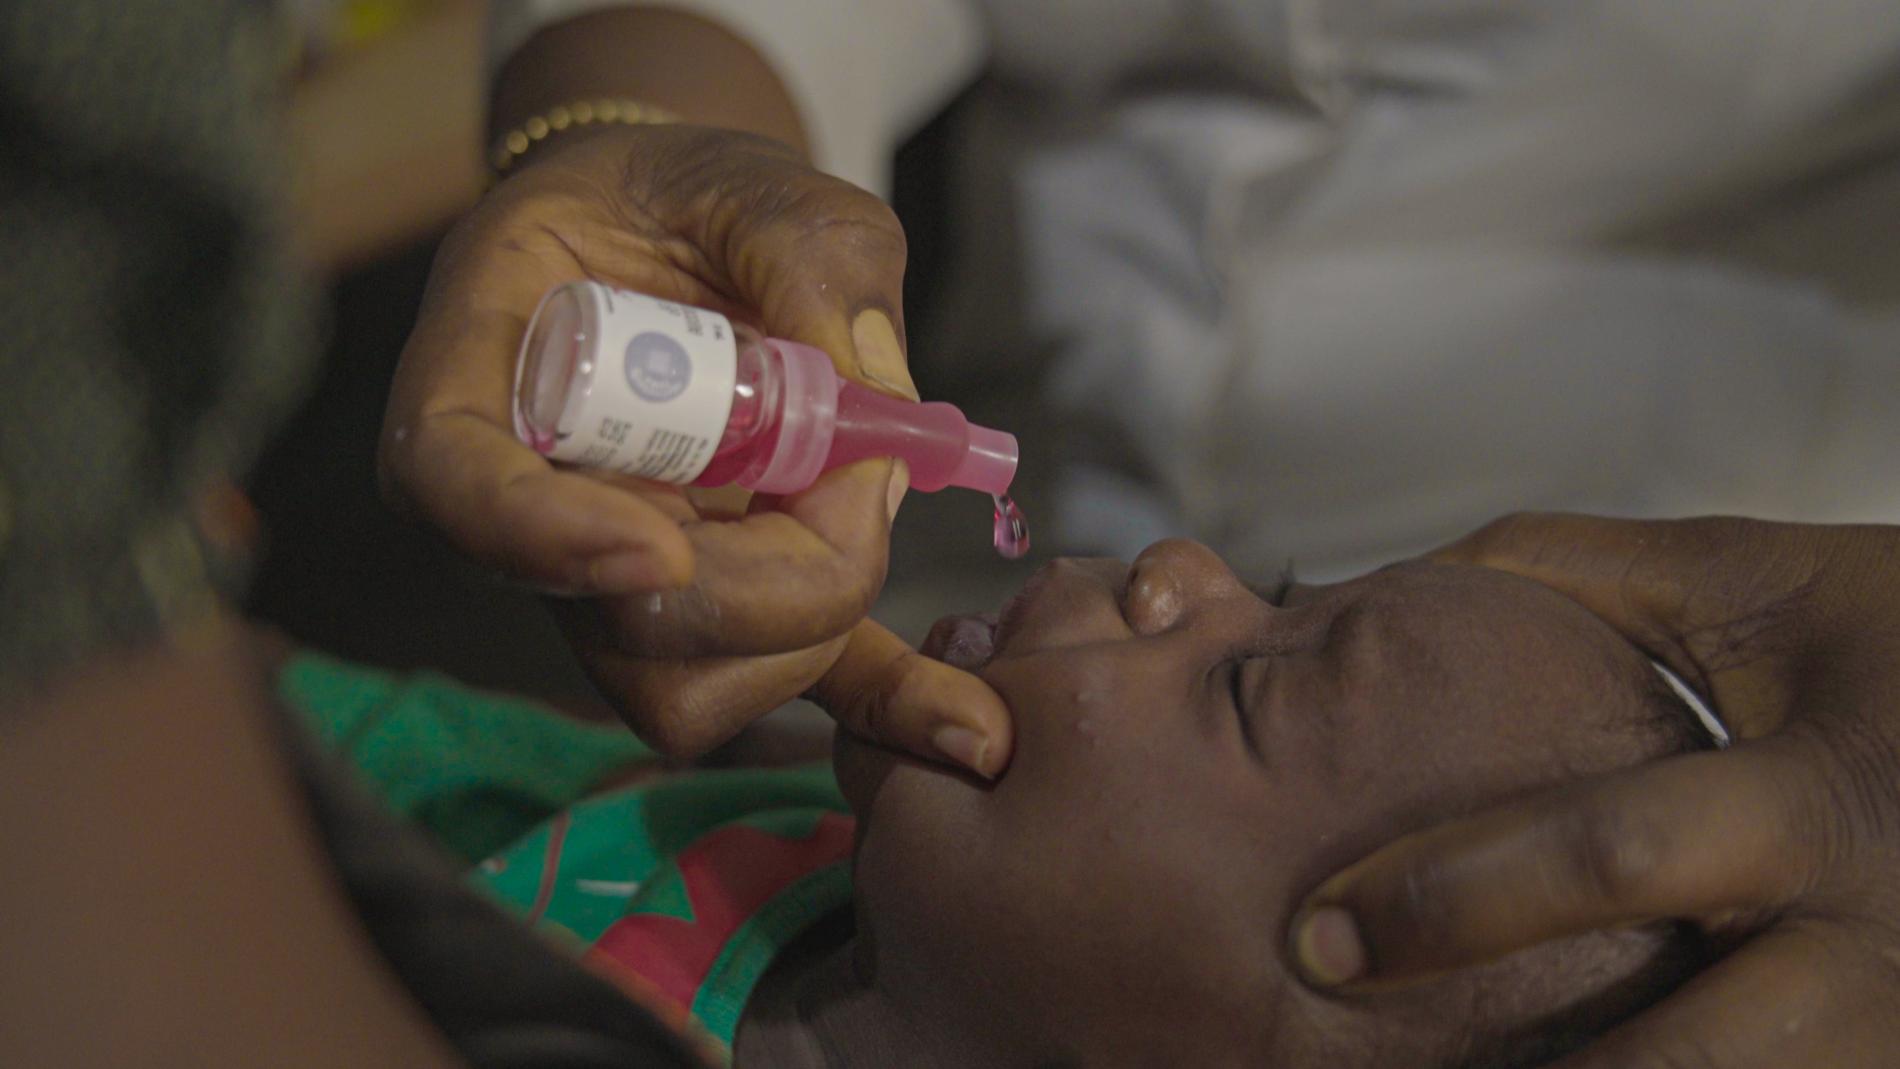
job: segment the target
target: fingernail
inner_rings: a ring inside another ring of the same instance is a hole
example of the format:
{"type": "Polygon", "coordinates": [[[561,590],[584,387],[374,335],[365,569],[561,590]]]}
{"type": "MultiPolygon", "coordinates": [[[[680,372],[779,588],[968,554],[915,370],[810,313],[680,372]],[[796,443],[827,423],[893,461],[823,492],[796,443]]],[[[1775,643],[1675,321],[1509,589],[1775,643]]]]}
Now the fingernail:
{"type": "Polygon", "coordinates": [[[860,313],[852,323],[852,335],[860,368],[865,377],[893,392],[916,401],[919,395],[908,369],[907,362],[890,318],[881,310],[869,309],[860,313]]]}
{"type": "Polygon", "coordinates": [[[887,517],[894,522],[909,487],[909,471],[907,462],[901,458],[895,458],[892,463],[887,490],[887,517]]]}
{"type": "Polygon", "coordinates": [[[1320,987],[1333,987],[1358,979],[1366,971],[1367,957],[1356,923],[1348,911],[1338,906],[1321,906],[1311,910],[1295,925],[1293,944],[1296,963],[1308,982],[1320,987]]]}
{"type": "Polygon", "coordinates": [[[659,589],[671,585],[663,562],[654,554],[644,549],[633,549],[610,554],[593,559],[588,566],[588,583],[593,592],[605,594],[622,594],[659,589]]]}
{"type": "Polygon", "coordinates": [[[984,764],[984,760],[988,747],[987,741],[975,731],[959,725],[948,724],[939,727],[932,733],[932,742],[936,749],[952,762],[986,778],[991,777],[984,764]]]}

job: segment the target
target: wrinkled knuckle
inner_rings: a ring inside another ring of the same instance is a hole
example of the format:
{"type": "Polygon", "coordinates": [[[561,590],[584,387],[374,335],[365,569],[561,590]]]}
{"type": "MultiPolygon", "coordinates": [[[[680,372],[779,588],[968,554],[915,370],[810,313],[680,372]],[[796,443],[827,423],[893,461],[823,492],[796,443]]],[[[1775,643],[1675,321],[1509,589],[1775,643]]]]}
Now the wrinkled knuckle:
{"type": "Polygon", "coordinates": [[[893,208],[880,198],[847,183],[835,181],[811,191],[802,199],[797,216],[806,238],[823,240],[855,258],[886,268],[904,266],[908,255],[908,238],[893,208]]]}
{"type": "Polygon", "coordinates": [[[657,701],[649,688],[636,679],[632,681],[604,679],[596,676],[597,687],[627,727],[639,738],[663,753],[667,752],[660,740],[669,735],[668,726],[660,710],[667,707],[665,703],[657,701]]]}
{"type": "Polygon", "coordinates": [[[1826,871],[1865,871],[1859,861],[1871,848],[1885,853],[1900,841],[1900,798],[1895,789],[1895,769],[1900,767],[1900,756],[1878,727],[1845,716],[1830,725],[1831,731],[1819,739],[1823,756],[1813,762],[1813,773],[1793,778],[1779,786],[1780,804],[1800,842],[1810,844],[1815,869],[1807,875],[1810,886],[1826,871]]]}
{"type": "Polygon", "coordinates": [[[869,616],[882,589],[887,566],[884,561],[869,562],[849,559],[838,559],[833,567],[823,571],[826,579],[817,589],[824,591],[822,599],[814,598],[807,608],[807,641],[826,640],[844,634],[869,616]]]}
{"type": "Polygon", "coordinates": [[[683,660],[700,653],[700,631],[694,625],[695,604],[690,595],[697,587],[678,591],[669,591],[619,597],[612,600],[612,645],[619,652],[629,656],[655,660],[683,660]]]}
{"type": "Polygon", "coordinates": [[[885,705],[873,694],[866,691],[859,691],[846,696],[845,704],[851,711],[850,719],[855,730],[865,737],[883,743],[891,742],[887,735],[889,725],[885,705]]]}
{"type": "Polygon", "coordinates": [[[886,681],[884,705],[896,710],[925,708],[934,694],[937,681],[931,670],[938,663],[913,650],[903,650],[888,664],[883,674],[886,681]]]}
{"type": "Polygon", "coordinates": [[[858,671],[840,672],[835,664],[807,693],[807,697],[818,702],[836,721],[869,738],[882,724],[882,712],[876,701],[877,683],[858,671]]]}
{"type": "Polygon", "coordinates": [[[656,633],[651,637],[658,640],[663,634],[679,645],[669,655],[678,656],[696,655],[708,652],[723,630],[724,613],[717,599],[703,585],[695,584],[678,590],[659,593],[660,603],[670,609],[670,613],[663,613],[652,629],[656,633]]]}
{"type": "Polygon", "coordinates": [[[1652,820],[1629,814],[1611,801],[1591,801],[1570,818],[1564,829],[1562,875],[1579,901],[1626,904],[1641,900],[1651,892],[1660,872],[1668,850],[1668,834],[1652,820]]]}
{"type": "Polygon", "coordinates": [[[895,210],[883,199],[856,187],[849,187],[845,197],[851,208],[851,216],[859,221],[868,240],[881,243],[889,254],[900,260],[904,259],[908,252],[908,240],[906,232],[895,210]]]}
{"type": "Polygon", "coordinates": [[[688,712],[675,709],[664,716],[643,718],[641,724],[635,727],[635,733],[656,751],[669,758],[684,759],[695,757],[710,749],[714,744],[706,741],[703,729],[690,721],[688,712]]]}
{"type": "Polygon", "coordinates": [[[709,707],[702,689],[689,683],[664,686],[636,685],[622,704],[622,715],[635,734],[661,754],[675,758],[690,758],[705,753],[722,741],[713,709],[709,707]]]}
{"type": "Polygon", "coordinates": [[[899,657],[881,670],[863,675],[855,675],[847,686],[826,693],[826,707],[833,717],[859,736],[885,744],[900,747],[905,745],[900,719],[892,712],[903,703],[901,670],[904,658],[899,657]],[[897,691],[893,693],[890,680],[898,679],[897,691]]]}
{"type": "Polygon", "coordinates": [[[671,148],[671,154],[681,165],[740,166],[747,170],[785,166],[805,170],[807,166],[798,151],[785,142],[762,133],[724,127],[683,124],[667,124],[644,128],[646,132],[659,138],[671,148]]]}

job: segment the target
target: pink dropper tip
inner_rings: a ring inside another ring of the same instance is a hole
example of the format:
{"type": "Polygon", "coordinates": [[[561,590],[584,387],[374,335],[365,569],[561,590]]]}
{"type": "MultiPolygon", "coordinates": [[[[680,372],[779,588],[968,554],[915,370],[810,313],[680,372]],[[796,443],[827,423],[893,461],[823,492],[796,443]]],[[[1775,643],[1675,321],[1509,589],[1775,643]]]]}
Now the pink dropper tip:
{"type": "Polygon", "coordinates": [[[958,467],[948,480],[950,484],[997,495],[1006,493],[1016,472],[1019,458],[1019,448],[1015,435],[972,424],[968,428],[968,449],[958,467]]]}

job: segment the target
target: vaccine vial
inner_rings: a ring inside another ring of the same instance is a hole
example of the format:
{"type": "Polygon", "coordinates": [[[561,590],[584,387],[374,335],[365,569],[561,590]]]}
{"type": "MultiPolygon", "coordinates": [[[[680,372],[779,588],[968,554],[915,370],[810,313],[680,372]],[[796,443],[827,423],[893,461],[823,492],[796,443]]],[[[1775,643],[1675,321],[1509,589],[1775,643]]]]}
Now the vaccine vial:
{"type": "Polygon", "coordinates": [[[1004,501],[1020,454],[1014,435],[969,423],[954,405],[897,399],[838,377],[825,353],[813,347],[767,337],[718,313],[585,281],[565,284],[546,294],[530,322],[517,367],[514,416],[519,438],[551,460],[672,483],[711,486],[734,484],[765,493],[791,493],[806,488],[825,470],[868,457],[901,456],[909,464],[912,489],[929,492],[953,485],[976,489],[1004,501]]]}

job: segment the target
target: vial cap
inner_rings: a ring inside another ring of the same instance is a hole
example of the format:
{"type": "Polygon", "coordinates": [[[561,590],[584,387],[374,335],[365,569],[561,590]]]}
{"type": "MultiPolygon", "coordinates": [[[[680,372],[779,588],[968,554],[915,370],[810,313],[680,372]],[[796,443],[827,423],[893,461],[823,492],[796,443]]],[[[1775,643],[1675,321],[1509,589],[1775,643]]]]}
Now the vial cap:
{"type": "Polygon", "coordinates": [[[750,489],[773,494],[793,493],[809,487],[821,474],[832,445],[836,419],[839,380],[827,355],[817,348],[780,339],[767,339],[764,344],[779,357],[782,369],[781,389],[782,405],[776,434],[765,455],[736,481],[750,489]]]}

